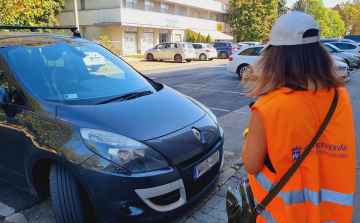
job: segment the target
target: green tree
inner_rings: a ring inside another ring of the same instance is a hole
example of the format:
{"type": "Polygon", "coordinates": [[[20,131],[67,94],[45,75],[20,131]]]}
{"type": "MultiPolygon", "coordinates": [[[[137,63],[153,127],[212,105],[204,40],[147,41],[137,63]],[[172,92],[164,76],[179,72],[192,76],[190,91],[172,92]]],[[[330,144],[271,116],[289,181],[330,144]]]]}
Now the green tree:
{"type": "Polygon", "coordinates": [[[281,15],[285,14],[287,13],[286,0],[279,0],[278,5],[278,14],[281,15]]]}
{"type": "Polygon", "coordinates": [[[204,42],[209,43],[211,42],[211,38],[209,34],[208,34],[206,38],[206,41],[204,42]]]}
{"type": "Polygon", "coordinates": [[[187,29],[186,42],[191,42],[192,41],[191,36],[192,38],[190,31],[188,30],[187,29]]]}
{"type": "Polygon", "coordinates": [[[345,31],[347,35],[360,35],[360,1],[356,1],[354,0],[354,3],[350,3],[350,1],[345,2],[347,3],[342,3],[343,10],[339,12],[345,24],[345,31]]]}
{"type": "Polygon", "coordinates": [[[246,0],[231,0],[228,5],[228,10],[229,14],[227,20],[227,22],[232,29],[232,34],[237,36],[238,40],[241,41],[251,40],[254,41],[264,41],[268,39],[271,29],[278,15],[278,0],[254,0],[250,1],[246,0]]]}
{"type": "Polygon", "coordinates": [[[196,38],[194,34],[191,34],[191,38],[190,42],[195,42],[196,40],[196,38]]]}
{"type": "Polygon", "coordinates": [[[199,32],[195,41],[196,42],[200,43],[202,39],[202,37],[200,33],[201,32],[199,32]]]}
{"type": "Polygon", "coordinates": [[[55,15],[61,12],[65,5],[65,0],[9,0],[0,0],[0,24],[5,25],[33,26],[51,26],[58,25],[55,15]]]}
{"type": "Polygon", "coordinates": [[[338,12],[329,9],[325,7],[322,0],[300,0],[296,2],[293,7],[293,10],[301,11],[306,13],[310,15],[318,22],[321,29],[321,38],[339,37],[339,29],[340,31],[340,35],[343,35],[345,30],[343,21],[341,21],[341,18],[338,12]]]}

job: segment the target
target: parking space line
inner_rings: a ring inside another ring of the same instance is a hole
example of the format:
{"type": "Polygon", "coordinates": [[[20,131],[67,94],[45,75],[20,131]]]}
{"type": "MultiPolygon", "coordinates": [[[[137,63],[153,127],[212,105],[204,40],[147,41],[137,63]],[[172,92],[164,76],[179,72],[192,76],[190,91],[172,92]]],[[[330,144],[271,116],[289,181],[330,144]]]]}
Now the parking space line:
{"type": "Polygon", "coordinates": [[[226,91],[218,90],[214,90],[202,88],[195,88],[180,86],[174,86],[174,88],[180,88],[191,89],[204,91],[208,91],[221,92],[225,93],[240,94],[244,94],[244,95],[247,93],[240,92],[226,91]]]}
{"type": "Polygon", "coordinates": [[[240,114],[244,114],[249,115],[251,114],[247,112],[233,111],[224,109],[220,109],[208,107],[209,109],[219,111],[230,112],[240,114]]]}

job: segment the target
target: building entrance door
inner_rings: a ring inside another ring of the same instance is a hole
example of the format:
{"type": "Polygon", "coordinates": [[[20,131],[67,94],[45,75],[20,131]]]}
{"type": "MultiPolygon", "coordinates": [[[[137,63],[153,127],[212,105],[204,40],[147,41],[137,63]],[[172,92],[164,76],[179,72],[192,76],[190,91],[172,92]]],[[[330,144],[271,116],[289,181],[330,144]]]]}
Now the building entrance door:
{"type": "Polygon", "coordinates": [[[159,41],[160,43],[165,42],[167,42],[167,34],[161,33],[159,33],[159,41]]]}

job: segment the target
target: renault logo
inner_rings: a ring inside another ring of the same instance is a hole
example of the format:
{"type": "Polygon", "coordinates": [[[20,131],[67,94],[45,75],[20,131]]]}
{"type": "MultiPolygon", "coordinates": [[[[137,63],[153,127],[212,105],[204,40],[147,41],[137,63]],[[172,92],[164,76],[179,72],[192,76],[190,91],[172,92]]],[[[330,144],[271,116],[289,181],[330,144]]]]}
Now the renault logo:
{"type": "Polygon", "coordinates": [[[192,131],[194,135],[197,139],[203,143],[207,142],[205,140],[205,138],[203,134],[203,133],[195,128],[192,128],[192,131]]]}

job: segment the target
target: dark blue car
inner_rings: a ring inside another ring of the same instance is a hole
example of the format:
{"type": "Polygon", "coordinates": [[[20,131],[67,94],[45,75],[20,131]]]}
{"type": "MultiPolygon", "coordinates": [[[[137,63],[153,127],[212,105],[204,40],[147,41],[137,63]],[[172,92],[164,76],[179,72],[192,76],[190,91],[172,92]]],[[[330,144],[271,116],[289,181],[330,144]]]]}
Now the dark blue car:
{"type": "Polygon", "coordinates": [[[201,103],[147,77],[135,70],[117,56],[96,43],[80,38],[79,34],[73,37],[41,33],[11,32],[1,32],[0,37],[0,180],[7,182],[39,197],[51,197],[56,222],[143,222],[177,214],[203,195],[215,183],[223,164],[223,132],[214,114],[201,103]],[[106,64],[95,71],[85,65],[90,54],[95,54],[104,60],[106,64]]]}
{"type": "Polygon", "coordinates": [[[217,51],[218,57],[223,58],[221,59],[226,59],[230,57],[237,49],[238,51],[238,47],[234,44],[230,42],[219,41],[217,42],[213,42],[211,43],[217,51]]]}

